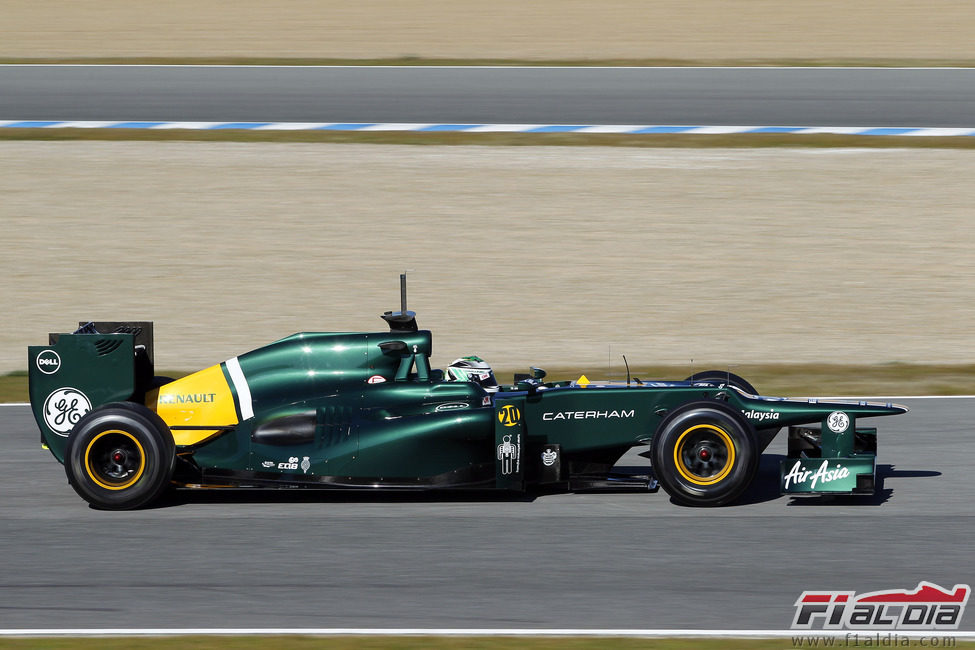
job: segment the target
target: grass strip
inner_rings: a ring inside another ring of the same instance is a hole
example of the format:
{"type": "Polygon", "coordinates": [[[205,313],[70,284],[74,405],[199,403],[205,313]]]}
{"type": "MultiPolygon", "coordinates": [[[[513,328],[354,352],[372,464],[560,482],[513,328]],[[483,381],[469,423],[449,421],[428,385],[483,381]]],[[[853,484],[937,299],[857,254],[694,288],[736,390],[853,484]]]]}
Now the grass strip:
{"type": "Polygon", "coordinates": [[[0,376],[0,403],[23,402],[29,401],[28,390],[27,386],[28,380],[26,371],[17,371],[0,376]]]}
{"type": "Polygon", "coordinates": [[[376,58],[341,58],[327,57],[315,58],[220,56],[216,57],[0,57],[0,64],[13,65],[126,65],[291,66],[488,66],[507,67],[875,67],[892,68],[913,67],[962,68],[975,67],[975,59],[929,58],[719,58],[685,59],[674,58],[538,59],[408,57],[376,58]]]}
{"type": "MultiPolygon", "coordinates": [[[[722,368],[744,377],[763,394],[779,396],[814,396],[953,395],[975,395],[975,364],[919,364],[897,363],[873,365],[845,365],[800,363],[784,364],[744,364],[722,368]]],[[[695,372],[707,369],[699,366],[654,365],[650,366],[631,366],[631,376],[645,381],[655,379],[682,380],[695,372]]],[[[604,380],[625,381],[626,377],[621,367],[615,367],[610,373],[600,369],[548,368],[547,381],[576,380],[583,372],[592,380],[604,380]]],[[[18,371],[0,377],[0,402],[28,402],[27,371],[18,371]]],[[[496,374],[501,382],[509,382],[514,372],[528,372],[524,369],[498,368],[496,374]]],[[[177,371],[157,371],[161,376],[180,377],[189,373],[177,371]]]]}
{"type": "MultiPolygon", "coordinates": [[[[824,638],[809,634],[801,636],[797,633],[794,639],[665,639],[555,637],[551,638],[526,637],[396,636],[359,637],[269,636],[212,636],[73,638],[0,639],[0,648],[42,648],[49,650],[173,650],[191,647],[197,650],[254,650],[272,647],[286,647],[290,650],[325,648],[336,650],[446,650],[460,647],[470,650],[505,650],[514,648],[528,650],[601,650],[607,647],[622,649],[677,650],[780,650],[784,648],[825,647],[824,638]],[[820,642],[816,645],[805,639],[813,636],[820,642]]],[[[834,644],[845,647],[880,647],[875,641],[888,637],[897,641],[886,647],[932,647],[931,642],[937,638],[939,647],[974,648],[975,642],[951,640],[950,632],[936,633],[924,641],[901,639],[896,632],[880,632],[878,636],[873,633],[860,633],[859,640],[862,644],[840,637],[834,644]]]]}
{"type": "Polygon", "coordinates": [[[595,134],[573,133],[497,133],[370,131],[260,131],[240,129],[197,130],[181,129],[59,128],[0,128],[0,141],[123,141],[240,142],[329,143],[427,145],[539,146],[591,146],[681,148],[852,148],[899,149],[912,148],[975,149],[975,137],[869,136],[823,134],[729,134],[717,135],[695,134],[595,134]]]}

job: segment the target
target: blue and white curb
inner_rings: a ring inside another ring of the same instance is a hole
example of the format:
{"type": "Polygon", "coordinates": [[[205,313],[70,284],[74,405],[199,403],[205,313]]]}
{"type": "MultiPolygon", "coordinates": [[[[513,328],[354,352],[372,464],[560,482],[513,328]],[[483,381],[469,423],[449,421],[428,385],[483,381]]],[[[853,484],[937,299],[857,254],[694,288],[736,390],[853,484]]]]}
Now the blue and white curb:
{"type": "Polygon", "coordinates": [[[129,121],[54,121],[32,120],[0,120],[0,128],[49,129],[71,128],[86,129],[101,128],[114,129],[161,130],[183,129],[188,130],[314,131],[365,132],[389,132],[538,133],[627,134],[637,135],[652,134],[724,135],[729,134],[782,134],[799,135],[828,134],[841,135],[942,137],[975,136],[975,128],[871,127],[793,126],[689,126],[667,125],[580,125],[558,124],[468,124],[432,123],[246,122],[129,121]]]}

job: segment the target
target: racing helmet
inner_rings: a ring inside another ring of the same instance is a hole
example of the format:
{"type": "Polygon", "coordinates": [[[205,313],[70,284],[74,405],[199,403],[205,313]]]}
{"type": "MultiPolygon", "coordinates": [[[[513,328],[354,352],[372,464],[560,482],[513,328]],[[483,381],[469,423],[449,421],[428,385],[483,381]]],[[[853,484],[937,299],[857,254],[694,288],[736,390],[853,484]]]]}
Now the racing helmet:
{"type": "Polygon", "coordinates": [[[495,392],[499,391],[499,386],[491,368],[484,360],[479,357],[472,355],[454,360],[447,368],[445,374],[445,381],[459,381],[476,383],[489,392],[495,392]]]}

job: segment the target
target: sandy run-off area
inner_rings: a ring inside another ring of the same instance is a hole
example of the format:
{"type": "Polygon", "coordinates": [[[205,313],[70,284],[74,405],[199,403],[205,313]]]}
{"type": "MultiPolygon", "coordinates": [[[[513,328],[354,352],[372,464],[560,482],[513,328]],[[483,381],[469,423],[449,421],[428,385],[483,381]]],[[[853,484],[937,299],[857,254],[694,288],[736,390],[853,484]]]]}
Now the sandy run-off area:
{"type": "Polygon", "coordinates": [[[527,59],[647,59],[720,60],[845,59],[858,58],[975,60],[975,4],[968,0],[692,0],[386,0],[353,1],[343,0],[125,0],[79,0],[72,2],[5,0],[0,11],[0,57],[233,57],[356,58],[401,57],[527,59]]]}
{"type": "Polygon", "coordinates": [[[624,352],[632,363],[741,363],[767,361],[878,362],[971,362],[975,353],[975,242],[971,222],[975,195],[975,152],[938,150],[672,150],[587,147],[468,147],[237,143],[0,142],[0,314],[0,372],[24,368],[27,344],[44,344],[49,331],[70,331],[80,319],[155,320],[157,366],[190,369],[211,364],[296,331],[384,330],[380,311],[398,308],[398,274],[410,268],[410,307],[418,311],[421,326],[435,331],[435,362],[442,366],[458,355],[478,353],[500,367],[577,364],[602,370],[624,352]]]}

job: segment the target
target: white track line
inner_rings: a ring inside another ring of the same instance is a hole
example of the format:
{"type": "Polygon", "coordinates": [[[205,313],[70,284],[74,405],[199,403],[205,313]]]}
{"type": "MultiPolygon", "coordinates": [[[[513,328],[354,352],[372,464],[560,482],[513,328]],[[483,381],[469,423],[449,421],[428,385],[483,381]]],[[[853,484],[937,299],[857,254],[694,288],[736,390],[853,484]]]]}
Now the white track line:
{"type": "Polygon", "coordinates": [[[231,636],[255,635],[358,636],[513,636],[536,637],[630,637],[653,638],[783,638],[799,637],[810,638],[859,636],[862,640],[874,639],[876,635],[915,639],[919,638],[946,637],[968,640],[975,639],[975,631],[943,630],[907,631],[895,630],[843,631],[825,630],[721,630],[675,629],[646,630],[636,629],[592,629],[468,628],[91,628],[29,629],[0,629],[0,637],[30,636],[35,637],[82,636],[88,637],[105,636],[171,636],[194,635],[231,636]]]}
{"type": "Polygon", "coordinates": [[[944,396],[934,395],[926,396],[834,396],[822,397],[816,396],[809,398],[825,401],[829,400],[846,401],[875,401],[882,400],[886,401],[899,400],[925,400],[948,399],[974,399],[975,395],[948,395],[944,396]]]}

